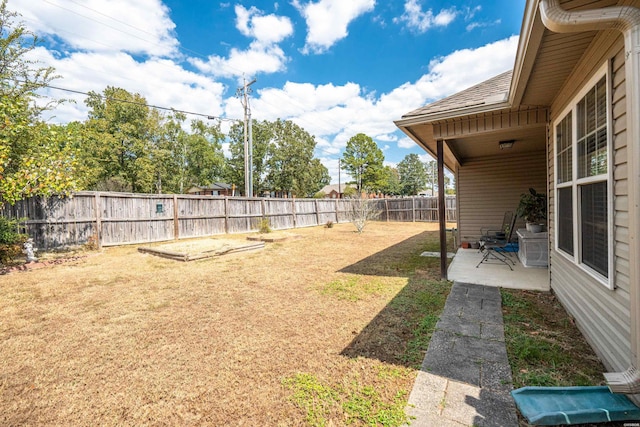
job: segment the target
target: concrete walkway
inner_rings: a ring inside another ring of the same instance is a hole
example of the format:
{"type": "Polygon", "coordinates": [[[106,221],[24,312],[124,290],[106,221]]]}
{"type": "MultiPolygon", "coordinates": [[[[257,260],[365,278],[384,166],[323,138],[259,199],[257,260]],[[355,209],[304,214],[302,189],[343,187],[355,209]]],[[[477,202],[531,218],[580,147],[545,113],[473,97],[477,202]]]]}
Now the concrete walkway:
{"type": "Polygon", "coordinates": [[[518,423],[514,401],[509,393],[512,388],[512,378],[505,345],[500,292],[498,288],[479,285],[472,285],[455,282],[447,299],[443,313],[437,324],[420,371],[409,398],[407,414],[416,418],[411,421],[411,427],[442,426],[474,426],[517,427],[518,423]]]}

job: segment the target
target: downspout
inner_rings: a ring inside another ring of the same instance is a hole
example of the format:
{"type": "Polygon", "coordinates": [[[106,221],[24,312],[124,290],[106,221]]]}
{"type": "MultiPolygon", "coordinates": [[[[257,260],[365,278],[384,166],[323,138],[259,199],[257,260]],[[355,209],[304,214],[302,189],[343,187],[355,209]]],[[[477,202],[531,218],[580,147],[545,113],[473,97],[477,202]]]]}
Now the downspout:
{"type": "Polygon", "coordinates": [[[617,393],[636,394],[640,393],[640,261],[640,198],[640,119],[640,56],[640,9],[632,6],[622,6],[608,7],[592,10],[569,12],[561,8],[558,0],[540,0],[540,12],[543,24],[551,31],[561,33],[613,29],[623,33],[625,45],[626,107],[628,165],[629,213],[630,305],[631,362],[629,369],[623,372],[605,373],[606,380],[611,391],[617,393]]]}

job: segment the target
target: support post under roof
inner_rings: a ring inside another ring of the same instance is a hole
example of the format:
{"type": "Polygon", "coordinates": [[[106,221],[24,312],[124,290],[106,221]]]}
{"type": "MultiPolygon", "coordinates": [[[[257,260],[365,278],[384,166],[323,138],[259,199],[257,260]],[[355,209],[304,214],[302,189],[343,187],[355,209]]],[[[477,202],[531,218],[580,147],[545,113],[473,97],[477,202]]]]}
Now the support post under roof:
{"type": "Polygon", "coordinates": [[[445,194],[444,171],[444,142],[441,138],[436,141],[437,145],[437,159],[438,181],[438,205],[440,248],[440,260],[441,278],[447,280],[447,250],[446,227],[446,217],[445,194]]]}

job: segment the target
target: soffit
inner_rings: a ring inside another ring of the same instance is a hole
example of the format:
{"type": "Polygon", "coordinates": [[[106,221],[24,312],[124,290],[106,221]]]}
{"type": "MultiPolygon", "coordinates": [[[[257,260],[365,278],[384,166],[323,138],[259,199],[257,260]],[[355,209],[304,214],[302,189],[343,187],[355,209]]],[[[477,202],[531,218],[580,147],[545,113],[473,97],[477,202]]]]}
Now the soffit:
{"type": "MultiPolygon", "coordinates": [[[[528,105],[547,106],[551,105],[555,97],[563,86],[597,34],[596,31],[560,34],[551,32],[544,27],[539,15],[539,9],[536,9],[536,14],[533,25],[543,29],[542,39],[536,52],[525,52],[526,61],[533,61],[530,73],[526,81],[520,81],[519,85],[526,85],[521,101],[521,105],[528,105]]],[[[586,10],[612,6],[622,3],[615,0],[570,0],[561,2],[562,8],[568,11],[586,10]]]]}
{"type": "Polygon", "coordinates": [[[459,158],[462,165],[469,159],[488,157],[495,157],[536,152],[545,151],[546,131],[546,126],[537,126],[537,127],[522,129],[507,129],[499,131],[460,138],[449,139],[445,141],[455,155],[459,158]],[[499,141],[512,140],[514,141],[512,148],[500,149],[499,141]]]}

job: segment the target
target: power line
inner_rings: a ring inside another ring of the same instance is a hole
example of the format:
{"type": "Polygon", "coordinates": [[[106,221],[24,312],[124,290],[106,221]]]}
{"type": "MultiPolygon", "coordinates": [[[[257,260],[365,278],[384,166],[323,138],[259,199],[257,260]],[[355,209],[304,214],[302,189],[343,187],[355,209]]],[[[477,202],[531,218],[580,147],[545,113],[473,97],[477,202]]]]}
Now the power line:
{"type": "Polygon", "coordinates": [[[126,103],[148,107],[163,110],[177,112],[190,115],[205,117],[210,120],[215,119],[223,121],[238,122],[242,122],[242,119],[237,119],[225,118],[218,116],[177,109],[170,107],[157,106],[152,104],[129,100],[126,100],[118,98],[110,97],[96,93],[90,93],[46,84],[42,86],[52,89],[89,96],[97,96],[103,99],[111,101],[126,103]]]}
{"type": "MultiPolygon", "coordinates": [[[[70,12],[83,18],[97,23],[111,29],[141,40],[152,45],[161,46],[160,44],[141,37],[113,26],[89,16],[83,14],[48,0],[43,0],[48,4],[70,12]]],[[[83,5],[78,2],[73,0],[68,0],[76,5],[85,9],[91,11],[108,19],[135,30],[149,35],[154,36],[154,34],[132,25],[87,6],[83,5]]],[[[279,98],[304,110],[306,106],[287,95],[276,90],[274,94],[279,98]]],[[[334,131],[335,123],[331,123],[320,115],[316,120],[316,125],[318,121],[324,123],[321,127],[330,134],[334,134],[339,133],[334,131]]],[[[177,48],[183,52],[187,52],[206,59],[208,56],[196,51],[183,47],[178,44],[177,48]]],[[[221,64],[226,68],[244,73],[239,69],[232,66],[227,63],[221,64]]],[[[273,107],[279,107],[261,98],[260,101],[273,107]]],[[[188,114],[209,117],[209,115],[179,111],[188,114]]],[[[104,43],[93,40],[92,41],[108,47],[112,47],[104,43]]],[[[158,109],[173,110],[169,108],[151,106],[158,109]]],[[[346,128],[349,124],[341,124],[340,128],[346,128]]],[[[332,155],[328,151],[321,149],[326,155],[332,155]]],[[[65,90],[67,89],[57,88],[51,87],[55,89],[65,90]]],[[[219,119],[224,120],[236,120],[234,119],[219,119]]],[[[81,37],[87,39],[86,37],[76,34],[81,37]]],[[[84,94],[84,92],[76,92],[84,94]]],[[[125,102],[125,100],[119,100],[125,102]]],[[[67,32],[69,31],[61,30],[67,32]]]]}
{"type": "MultiPolygon", "coordinates": [[[[149,44],[162,47],[163,45],[141,37],[108,24],[91,17],[50,1],[51,0],[43,0],[47,3],[51,5],[67,11],[86,19],[97,23],[116,31],[132,37],[136,38],[149,44]]],[[[68,0],[70,1],[78,6],[109,19],[115,22],[151,36],[156,36],[154,34],[106,14],[95,9],[81,4],[73,0],[68,0]]],[[[208,55],[196,51],[188,48],[182,47],[179,42],[176,46],[177,49],[183,52],[190,53],[201,58],[208,59],[208,55]]],[[[222,63],[223,67],[237,72],[231,74],[244,75],[244,71],[232,66],[227,63],[222,63]]],[[[63,31],[80,36],[80,37],[108,47],[114,47],[88,38],[78,34],[66,31],[62,29],[58,29],[55,31],[63,31]]]]}

